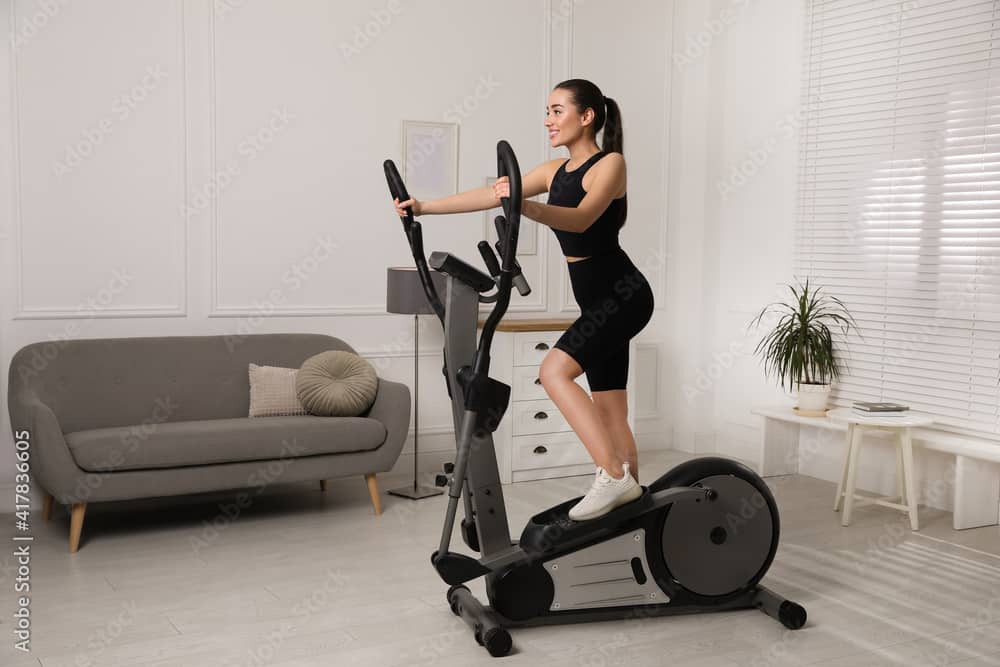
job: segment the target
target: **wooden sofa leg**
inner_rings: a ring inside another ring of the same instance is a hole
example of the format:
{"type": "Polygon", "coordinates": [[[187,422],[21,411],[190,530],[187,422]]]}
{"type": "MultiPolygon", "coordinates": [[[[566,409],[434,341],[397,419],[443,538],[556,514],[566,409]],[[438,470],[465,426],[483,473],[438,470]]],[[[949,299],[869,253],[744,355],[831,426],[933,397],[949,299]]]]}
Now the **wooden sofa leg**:
{"type": "Polygon", "coordinates": [[[365,478],[376,515],[380,515],[382,511],[376,478],[376,476],[373,472],[372,474],[366,474],[365,478]]]}
{"type": "Polygon", "coordinates": [[[320,480],[320,488],[321,492],[327,492],[327,480],[323,479],[325,480],[320,480]]]}
{"type": "Polygon", "coordinates": [[[78,551],[87,503],[76,503],[72,505],[71,522],[69,545],[69,549],[70,553],[75,553],[78,551]]]}
{"type": "Polygon", "coordinates": [[[54,500],[53,496],[45,491],[43,498],[43,508],[42,512],[43,520],[47,522],[51,519],[52,512],[54,500]]]}

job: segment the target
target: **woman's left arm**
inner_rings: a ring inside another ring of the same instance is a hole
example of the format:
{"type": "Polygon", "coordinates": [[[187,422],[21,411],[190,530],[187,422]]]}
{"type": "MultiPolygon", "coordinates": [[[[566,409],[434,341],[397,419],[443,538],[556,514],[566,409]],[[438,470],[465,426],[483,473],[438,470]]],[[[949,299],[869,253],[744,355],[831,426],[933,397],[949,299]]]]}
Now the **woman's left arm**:
{"type": "Polygon", "coordinates": [[[567,207],[545,204],[525,199],[522,204],[522,215],[530,219],[555,229],[579,233],[585,231],[608,207],[615,196],[626,184],[626,165],[622,154],[615,152],[600,160],[594,168],[597,169],[591,187],[577,207],[567,207]]]}

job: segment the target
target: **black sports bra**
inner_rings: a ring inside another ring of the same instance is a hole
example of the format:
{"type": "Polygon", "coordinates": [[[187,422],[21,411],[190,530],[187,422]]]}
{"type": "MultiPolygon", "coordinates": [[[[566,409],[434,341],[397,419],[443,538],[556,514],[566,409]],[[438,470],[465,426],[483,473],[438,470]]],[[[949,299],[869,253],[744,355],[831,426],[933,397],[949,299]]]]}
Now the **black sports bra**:
{"type": "MultiPolygon", "coordinates": [[[[597,256],[615,251],[619,248],[618,233],[625,221],[627,212],[627,194],[620,198],[612,200],[607,209],[584,231],[578,233],[552,228],[565,256],[580,257],[597,256]]],[[[586,194],[582,186],[583,175],[594,164],[608,153],[600,150],[577,168],[570,172],[566,171],[565,167],[568,160],[559,167],[550,186],[547,204],[566,207],[577,207],[586,194]]]]}

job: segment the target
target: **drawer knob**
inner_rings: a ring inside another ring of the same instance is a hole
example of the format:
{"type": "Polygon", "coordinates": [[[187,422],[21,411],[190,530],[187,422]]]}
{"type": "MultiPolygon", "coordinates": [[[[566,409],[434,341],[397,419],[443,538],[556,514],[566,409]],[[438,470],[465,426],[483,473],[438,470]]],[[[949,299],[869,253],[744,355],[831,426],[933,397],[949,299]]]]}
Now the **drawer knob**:
{"type": "Polygon", "coordinates": [[[534,380],[534,384],[537,385],[541,385],[542,383],[539,377],[534,380]]]}
{"type": "Polygon", "coordinates": [[[550,346],[546,343],[543,342],[541,343],[536,344],[535,349],[541,351],[548,350],[550,346]]]}
{"type": "Polygon", "coordinates": [[[543,411],[538,411],[540,412],[535,413],[534,418],[538,420],[541,420],[549,418],[548,417],[547,413],[543,411]]]}
{"type": "Polygon", "coordinates": [[[544,445],[540,445],[535,448],[534,448],[533,452],[536,454],[543,454],[547,453],[547,449],[544,445]]]}

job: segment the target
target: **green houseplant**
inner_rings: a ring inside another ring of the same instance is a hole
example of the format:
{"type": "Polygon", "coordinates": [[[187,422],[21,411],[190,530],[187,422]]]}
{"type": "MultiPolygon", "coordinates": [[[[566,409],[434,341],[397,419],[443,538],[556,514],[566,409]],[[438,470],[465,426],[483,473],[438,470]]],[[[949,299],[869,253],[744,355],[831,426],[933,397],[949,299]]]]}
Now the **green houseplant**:
{"type": "Polygon", "coordinates": [[[787,302],[772,303],[762,309],[749,326],[756,327],[768,313],[779,315],[777,323],[758,344],[754,352],[763,357],[766,376],[777,375],[783,388],[798,389],[798,409],[804,413],[821,414],[825,411],[833,380],[840,378],[834,349],[831,328],[839,327],[845,336],[851,327],[859,328],[841,299],[821,293],[821,287],[810,287],[808,277],[804,285],[799,281],[798,286],[788,285],[793,298],[787,302]]]}

